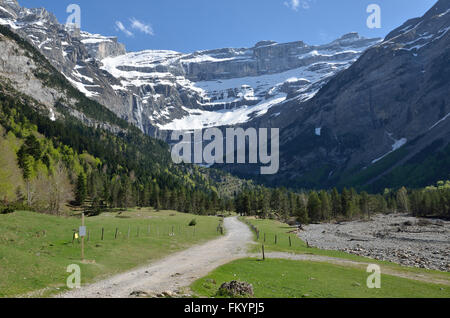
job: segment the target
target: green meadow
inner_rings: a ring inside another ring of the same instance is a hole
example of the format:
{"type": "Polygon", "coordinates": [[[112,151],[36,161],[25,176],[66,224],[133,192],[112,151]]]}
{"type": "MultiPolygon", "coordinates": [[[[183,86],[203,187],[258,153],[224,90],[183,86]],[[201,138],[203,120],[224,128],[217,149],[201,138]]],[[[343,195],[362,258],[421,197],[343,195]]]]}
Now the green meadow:
{"type": "Polygon", "coordinates": [[[381,275],[381,289],[368,289],[366,282],[368,275],[365,270],[334,265],[325,263],[274,259],[261,260],[248,258],[235,261],[220,267],[192,284],[191,289],[200,297],[214,297],[222,283],[234,280],[244,281],[253,284],[255,298],[446,298],[450,297],[450,290],[449,286],[426,283],[387,275],[381,275]]]}
{"type": "Polygon", "coordinates": [[[81,224],[81,218],[73,217],[61,217],[22,211],[0,216],[0,297],[25,296],[46,296],[66,290],[66,279],[71,274],[66,272],[68,264],[80,264],[82,284],[86,284],[136,267],[199,243],[218,237],[217,227],[220,221],[218,217],[199,216],[169,211],[157,212],[151,209],[131,209],[125,212],[104,213],[99,216],[87,218],[85,222],[90,236],[85,238],[85,262],[81,262],[81,245],[79,240],[73,240],[74,233],[81,224]],[[189,226],[191,219],[196,219],[197,226],[189,226]],[[102,227],[104,232],[102,241],[102,227]]]}

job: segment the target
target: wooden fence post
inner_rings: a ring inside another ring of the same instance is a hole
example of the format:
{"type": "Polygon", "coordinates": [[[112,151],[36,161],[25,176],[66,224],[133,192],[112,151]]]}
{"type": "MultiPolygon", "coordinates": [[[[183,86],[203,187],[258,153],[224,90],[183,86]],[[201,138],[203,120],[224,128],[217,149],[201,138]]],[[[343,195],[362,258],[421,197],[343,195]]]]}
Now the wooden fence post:
{"type": "Polygon", "coordinates": [[[292,247],[291,237],[289,235],[289,246],[292,247]]]}
{"type": "Polygon", "coordinates": [[[277,235],[275,235],[275,246],[277,243],[277,235]]]}
{"type": "Polygon", "coordinates": [[[105,240],[104,239],[104,228],[102,227],[101,237],[101,241],[105,240]]]}
{"type": "Polygon", "coordinates": [[[265,256],[264,243],[262,246],[262,250],[263,260],[265,260],[265,256]]]}
{"type": "Polygon", "coordinates": [[[118,228],[116,228],[115,235],[115,237],[113,238],[117,239],[118,232],[118,228]]]}
{"type": "Polygon", "coordinates": [[[130,237],[131,226],[129,226],[127,238],[129,239],[130,237]]]}

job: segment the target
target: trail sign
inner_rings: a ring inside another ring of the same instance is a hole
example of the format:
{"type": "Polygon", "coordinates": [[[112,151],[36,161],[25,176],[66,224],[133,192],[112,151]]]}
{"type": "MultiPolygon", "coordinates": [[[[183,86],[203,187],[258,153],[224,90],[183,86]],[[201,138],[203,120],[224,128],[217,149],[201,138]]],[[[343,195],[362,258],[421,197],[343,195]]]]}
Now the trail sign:
{"type": "Polygon", "coordinates": [[[82,213],[82,223],[79,229],[79,233],[81,237],[81,260],[84,261],[84,238],[86,235],[85,217],[84,213],[82,213]]]}
{"type": "Polygon", "coordinates": [[[86,226],[80,226],[79,229],[79,236],[81,237],[85,237],[87,232],[86,230],[86,226]]]}

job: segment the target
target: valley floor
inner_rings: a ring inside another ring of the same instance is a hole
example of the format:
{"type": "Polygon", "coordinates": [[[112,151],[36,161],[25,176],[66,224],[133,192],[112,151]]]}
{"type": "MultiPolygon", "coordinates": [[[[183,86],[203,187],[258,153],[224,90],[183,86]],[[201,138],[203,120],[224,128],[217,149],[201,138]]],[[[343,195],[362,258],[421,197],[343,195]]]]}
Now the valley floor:
{"type": "MultiPolygon", "coordinates": [[[[418,293],[408,294],[414,287],[419,294],[421,290],[427,291],[423,296],[435,296],[449,297],[448,292],[449,281],[445,275],[440,276],[422,271],[416,272],[404,270],[400,267],[382,266],[382,274],[394,287],[398,286],[397,293],[384,293],[393,289],[386,289],[382,292],[368,293],[364,284],[367,277],[366,268],[370,261],[346,259],[324,255],[315,255],[306,253],[298,254],[272,251],[266,252],[267,262],[256,261],[259,255],[253,253],[254,249],[249,248],[254,242],[254,236],[247,226],[235,217],[225,219],[224,224],[226,231],[225,236],[171,255],[161,260],[139,268],[58,296],[61,297],[189,297],[193,295],[189,285],[193,290],[195,295],[212,297],[219,286],[217,282],[212,286],[207,285],[217,273],[229,280],[243,278],[259,268],[267,273],[272,272],[271,264],[278,262],[286,261],[283,275],[298,277],[305,275],[323,275],[316,278],[326,281],[330,279],[322,288],[334,290],[334,293],[325,294],[305,293],[314,297],[391,297],[417,297],[418,293]],[[356,272],[361,278],[360,282],[350,282],[350,290],[340,289],[341,284],[346,283],[346,276],[353,277],[356,272]],[[334,286],[332,282],[331,272],[339,273],[342,271],[346,272],[334,286]],[[241,265],[229,272],[228,267],[234,268],[233,264],[242,262],[250,266],[247,271],[241,265]],[[325,267],[322,274],[315,272],[316,268],[325,267]],[[249,261],[244,257],[252,257],[253,261],[249,261]],[[362,294],[357,294],[363,289],[362,294]],[[312,272],[308,272],[308,267],[312,272]],[[357,290],[352,289],[356,286],[357,290]]],[[[303,297],[296,291],[290,295],[277,292],[276,288],[271,292],[266,290],[261,293],[262,297],[303,297]]],[[[262,288],[271,282],[266,280],[270,277],[263,274],[254,288],[262,288]]],[[[285,289],[290,286],[286,286],[280,289],[285,289]]]]}
{"type": "Polygon", "coordinates": [[[304,231],[300,231],[299,236],[302,240],[308,241],[310,245],[321,249],[336,250],[384,261],[388,261],[403,265],[450,272],[450,222],[441,220],[421,219],[401,214],[380,215],[372,216],[371,221],[357,221],[334,224],[328,223],[307,225],[304,231]]]}

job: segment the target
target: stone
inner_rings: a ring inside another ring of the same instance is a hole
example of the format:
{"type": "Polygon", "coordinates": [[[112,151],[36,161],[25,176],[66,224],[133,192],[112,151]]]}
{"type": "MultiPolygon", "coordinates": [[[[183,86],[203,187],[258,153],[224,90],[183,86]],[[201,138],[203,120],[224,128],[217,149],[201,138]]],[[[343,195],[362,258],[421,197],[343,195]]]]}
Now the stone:
{"type": "Polygon", "coordinates": [[[218,295],[222,296],[237,297],[253,297],[254,295],[253,286],[250,284],[246,282],[234,281],[230,281],[232,282],[227,282],[222,284],[219,289],[218,291],[218,295]]]}
{"type": "Polygon", "coordinates": [[[147,297],[150,295],[146,292],[142,291],[132,291],[134,292],[130,293],[130,296],[135,297],[147,297]]]}

